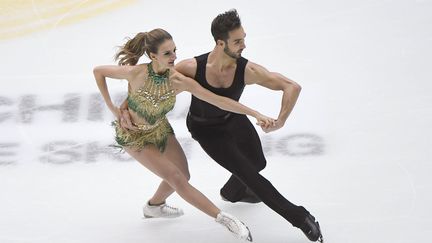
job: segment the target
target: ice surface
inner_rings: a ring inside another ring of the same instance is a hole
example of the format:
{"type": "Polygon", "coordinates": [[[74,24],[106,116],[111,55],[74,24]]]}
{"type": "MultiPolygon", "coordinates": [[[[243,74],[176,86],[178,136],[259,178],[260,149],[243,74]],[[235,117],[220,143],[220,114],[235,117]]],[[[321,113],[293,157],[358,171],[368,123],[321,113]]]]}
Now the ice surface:
{"type": "MultiPolygon", "coordinates": [[[[185,216],[171,220],[158,219],[142,220],[141,207],[152,194],[160,180],[126,155],[116,153],[107,146],[113,143],[113,132],[109,124],[112,118],[99,96],[92,74],[95,65],[112,64],[115,47],[122,44],[126,36],[158,27],[168,30],[173,36],[178,48],[178,61],[213,49],[210,24],[215,15],[231,8],[238,8],[247,35],[244,56],[254,62],[281,73],[301,84],[303,88],[298,103],[284,128],[270,135],[260,132],[269,164],[262,173],[292,202],[305,206],[320,222],[327,243],[407,243],[425,241],[432,233],[431,186],[432,153],[428,142],[432,136],[432,74],[430,70],[432,51],[432,1],[315,1],[162,1],[113,1],[68,1],[40,1],[5,2],[0,4],[0,49],[2,56],[0,65],[0,243],[38,243],[197,242],[237,242],[234,238],[210,218],[175,195],[169,201],[185,209],[185,216]],[[47,15],[43,11],[57,8],[54,3],[69,5],[70,11],[47,15]],[[33,27],[42,22],[51,24],[38,30],[33,27]],[[32,12],[31,17],[19,17],[21,12],[32,12]]],[[[220,200],[218,190],[229,174],[206,156],[186,130],[184,119],[190,96],[182,93],[169,118],[188,156],[192,177],[191,182],[221,208],[237,216],[247,223],[257,243],[308,242],[304,235],[264,205],[229,204],[220,200]]],[[[277,116],[281,94],[259,87],[247,87],[241,101],[265,114],[277,116]]],[[[110,89],[119,103],[124,98],[127,82],[109,80],[110,89]]]]}

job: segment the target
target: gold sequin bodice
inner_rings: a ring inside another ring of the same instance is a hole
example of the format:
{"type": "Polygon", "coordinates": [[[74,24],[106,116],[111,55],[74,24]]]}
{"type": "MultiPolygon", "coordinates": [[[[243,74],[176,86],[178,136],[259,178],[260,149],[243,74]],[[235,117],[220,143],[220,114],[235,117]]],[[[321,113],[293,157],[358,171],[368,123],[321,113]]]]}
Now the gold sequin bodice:
{"type": "Polygon", "coordinates": [[[169,71],[162,75],[155,74],[150,63],[148,66],[148,77],[144,85],[135,91],[129,92],[127,100],[129,108],[147,121],[151,125],[152,125],[164,118],[167,113],[172,110],[175,104],[176,98],[175,92],[172,87],[171,83],[169,80],[169,71]]]}

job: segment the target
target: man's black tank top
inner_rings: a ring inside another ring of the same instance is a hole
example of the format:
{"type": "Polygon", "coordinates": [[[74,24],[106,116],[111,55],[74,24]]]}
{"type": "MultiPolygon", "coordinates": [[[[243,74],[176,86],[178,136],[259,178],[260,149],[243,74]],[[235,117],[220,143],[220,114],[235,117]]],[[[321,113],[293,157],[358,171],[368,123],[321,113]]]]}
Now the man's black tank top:
{"type": "MultiPolygon", "coordinates": [[[[248,60],[242,57],[237,59],[237,66],[235,71],[234,78],[233,82],[231,86],[226,88],[216,88],[212,86],[207,82],[206,77],[206,66],[209,53],[207,53],[202,55],[195,57],[197,64],[197,70],[194,79],[203,87],[216,94],[230,98],[237,101],[239,100],[245,86],[244,78],[246,63],[247,65],[248,60]]],[[[230,112],[221,109],[217,107],[199,99],[192,95],[191,105],[189,111],[192,115],[196,117],[207,118],[218,118],[227,116],[230,112]]]]}

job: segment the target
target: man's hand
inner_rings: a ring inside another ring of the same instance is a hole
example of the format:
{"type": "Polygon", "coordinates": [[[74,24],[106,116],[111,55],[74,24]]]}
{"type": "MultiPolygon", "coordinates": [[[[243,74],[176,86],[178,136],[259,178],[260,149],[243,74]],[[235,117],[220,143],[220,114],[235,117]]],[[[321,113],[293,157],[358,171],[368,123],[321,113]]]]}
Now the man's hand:
{"type": "Polygon", "coordinates": [[[279,120],[277,120],[275,121],[273,126],[270,126],[260,125],[263,131],[266,133],[272,132],[277,130],[283,127],[285,125],[279,120]]]}
{"type": "Polygon", "coordinates": [[[120,125],[123,129],[128,130],[137,131],[138,129],[139,128],[132,123],[130,115],[128,110],[126,109],[121,109],[120,111],[120,115],[119,119],[120,125]]]}
{"type": "Polygon", "coordinates": [[[275,124],[275,119],[268,117],[259,113],[255,117],[257,120],[256,124],[262,127],[262,128],[265,127],[265,128],[274,126],[275,124]]]}

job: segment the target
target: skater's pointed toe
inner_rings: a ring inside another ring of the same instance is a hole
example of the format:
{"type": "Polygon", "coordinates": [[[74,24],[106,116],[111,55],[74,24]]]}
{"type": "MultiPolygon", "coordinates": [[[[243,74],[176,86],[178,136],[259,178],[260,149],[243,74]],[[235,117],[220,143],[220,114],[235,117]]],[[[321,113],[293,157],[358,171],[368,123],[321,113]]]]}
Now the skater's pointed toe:
{"type": "Polygon", "coordinates": [[[216,222],[226,227],[229,231],[233,233],[235,237],[242,240],[252,242],[252,237],[251,233],[249,229],[244,223],[233,216],[229,214],[224,212],[220,212],[217,216],[216,218],[216,222]]]}
{"type": "Polygon", "coordinates": [[[307,237],[310,240],[314,242],[316,241],[323,242],[323,239],[321,231],[319,224],[311,214],[308,214],[305,219],[304,223],[303,224],[300,228],[307,237]]]}

